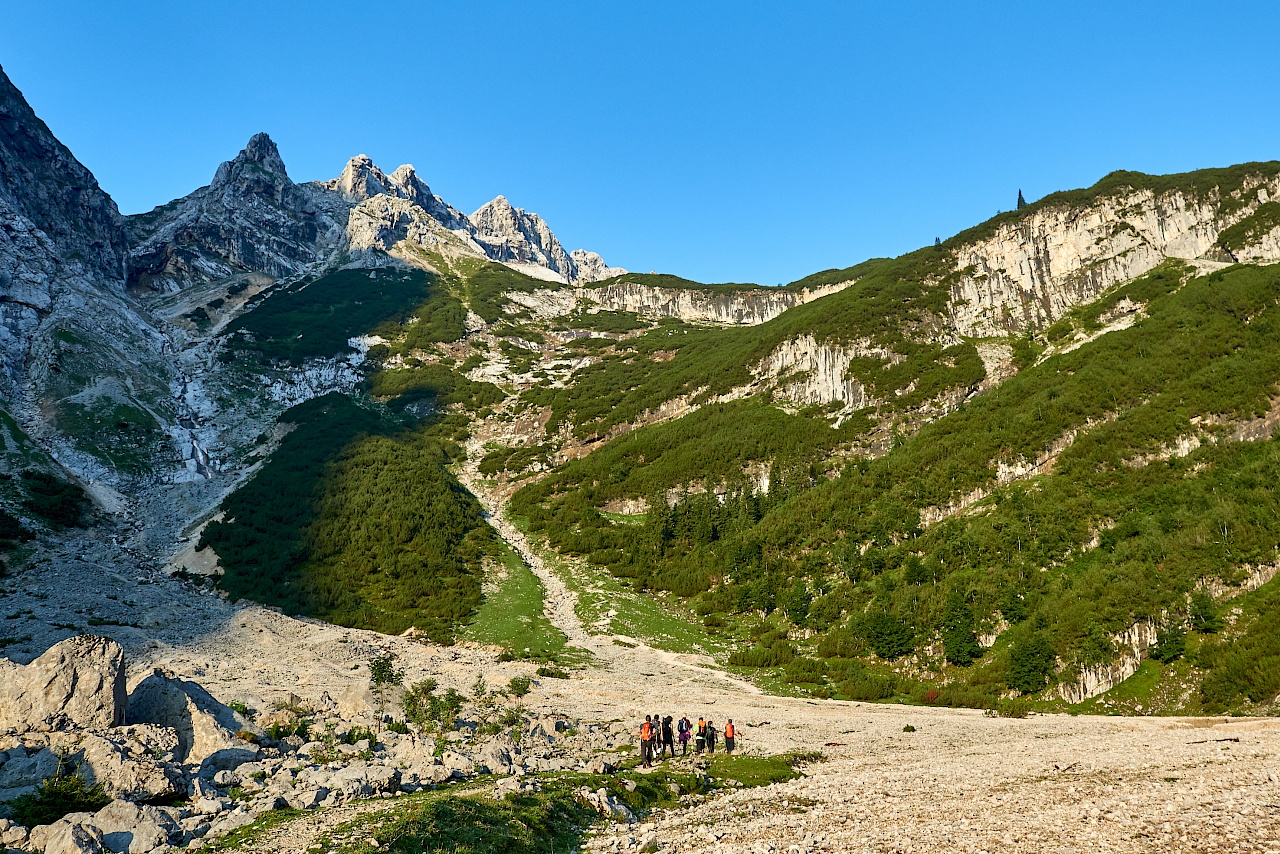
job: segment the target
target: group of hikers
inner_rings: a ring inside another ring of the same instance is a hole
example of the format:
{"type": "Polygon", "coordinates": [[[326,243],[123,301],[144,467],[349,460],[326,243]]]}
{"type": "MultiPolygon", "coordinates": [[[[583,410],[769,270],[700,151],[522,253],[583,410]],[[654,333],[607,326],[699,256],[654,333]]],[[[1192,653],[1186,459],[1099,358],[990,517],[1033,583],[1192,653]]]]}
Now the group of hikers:
{"type": "Polygon", "coordinates": [[[727,754],[732,754],[736,746],[736,731],[732,718],[728,719],[721,734],[713,722],[700,716],[695,724],[685,715],[676,722],[672,716],[647,715],[640,727],[640,749],[642,766],[646,768],[652,767],[652,763],[668,755],[676,757],[675,746],[679,742],[682,756],[687,756],[690,740],[694,741],[695,754],[714,753],[718,739],[723,735],[724,749],[727,754]]]}

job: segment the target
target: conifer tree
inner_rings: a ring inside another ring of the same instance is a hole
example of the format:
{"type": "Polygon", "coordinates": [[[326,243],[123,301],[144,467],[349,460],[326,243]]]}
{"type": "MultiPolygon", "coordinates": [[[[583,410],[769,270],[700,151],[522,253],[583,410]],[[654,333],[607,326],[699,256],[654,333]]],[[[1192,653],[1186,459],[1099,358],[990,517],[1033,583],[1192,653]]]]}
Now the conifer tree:
{"type": "Polygon", "coordinates": [[[1020,210],[1028,206],[1026,201],[1020,188],[1018,192],[1017,205],[1017,209],[1020,210]]]}

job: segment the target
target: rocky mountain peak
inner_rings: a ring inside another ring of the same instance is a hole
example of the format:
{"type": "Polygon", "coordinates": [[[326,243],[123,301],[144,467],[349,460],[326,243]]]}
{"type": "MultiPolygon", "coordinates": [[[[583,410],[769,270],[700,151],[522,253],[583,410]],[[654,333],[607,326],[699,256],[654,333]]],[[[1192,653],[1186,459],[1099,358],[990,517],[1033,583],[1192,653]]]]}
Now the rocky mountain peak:
{"type": "Polygon", "coordinates": [[[504,197],[500,195],[471,214],[470,219],[477,232],[475,240],[483,246],[489,257],[503,262],[544,267],[560,276],[568,283],[577,280],[575,265],[547,224],[540,216],[515,207],[504,197]]]}
{"type": "Polygon", "coordinates": [[[233,159],[220,165],[210,186],[215,193],[249,194],[268,198],[277,204],[284,204],[295,186],[288,176],[285,165],[273,140],[265,133],[259,133],[251,137],[245,148],[233,159]]]}
{"type": "Polygon", "coordinates": [[[97,277],[122,281],[128,251],[126,234],[116,204],[100,187],[90,171],[80,163],[35,114],[22,95],[0,67],[0,283],[25,278],[17,274],[18,268],[35,264],[38,256],[56,256],[64,273],[74,268],[97,277]]]}
{"type": "Polygon", "coordinates": [[[419,178],[413,165],[409,164],[401,164],[389,177],[390,183],[400,191],[399,195],[427,208],[425,203],[434,197],[428,185],[419,178]]]}
{"type": "Polygon", "coordinates": [[[350,159],[338,177],[322,184],[327,188],[339,193],[349,200],[357,203],[378,195],[399,195],[391,191],[391,180],[367,155],[359,154],[350,159]]]}

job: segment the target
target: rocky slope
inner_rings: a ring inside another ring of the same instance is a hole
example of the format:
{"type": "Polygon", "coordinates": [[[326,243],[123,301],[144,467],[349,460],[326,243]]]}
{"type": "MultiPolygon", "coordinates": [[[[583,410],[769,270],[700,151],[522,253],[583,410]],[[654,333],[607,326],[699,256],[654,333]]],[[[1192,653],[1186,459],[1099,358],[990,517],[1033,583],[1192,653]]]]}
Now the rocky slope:
{"type": "Polygon", "coordinates": [[[256,134],[235,158],[219,166],[211,183],[187,197],[128,219],[135,245],[131,253],[130,284],[163,292],[175,291],[196,282],[231,278],[236,273],[259,272],[278,278],[291,275],[332,255],[339,247],[344,224],[339,208],[291,181],[274,142],[265,134],[256,134]]]}
{"type": "Polygon", "coordinates": [[[1067,194],[1042,200],[1024,214],[1002,218],[986,235],[960,243],[953,251],[955,283],[950,286],[950,315],[955,331],[966,336],[996,337],[1045,327],[1074,307],[1091,301],[1117,284],[1145,274],[1168,258],[1222,260],[1270,263],[1280,259],[1276,239],[1278,223],[1265,222],[1232,249],[1219,242],[1225,231],[1251,219],[1280,191],[1280,178],[1269,164],[1256,164],[1254,169],[1237,167],[1238,176],[1224,176],[1215,183],[1169,188],[1144,186],[1147,176],[1113,180],[1114,187],[1083,203],[1067,194]]]}

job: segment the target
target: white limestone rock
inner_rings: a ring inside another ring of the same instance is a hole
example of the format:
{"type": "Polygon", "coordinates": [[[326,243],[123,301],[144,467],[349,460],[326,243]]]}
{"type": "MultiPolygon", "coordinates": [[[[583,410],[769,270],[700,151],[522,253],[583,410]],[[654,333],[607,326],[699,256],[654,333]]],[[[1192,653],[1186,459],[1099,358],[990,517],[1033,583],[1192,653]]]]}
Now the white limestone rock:
{"type": "Polygon", "coordinates": [[[123,649],[114,640],[87,635],[70,638],[55,645],[25,667],[0,658],[0,732],[48,731],[74,726],[82,728],[109,728],[123,723],[126,703],[123,649]]]}
{"type": "Polygon", "coordinates": [[[174,757],[183,764],[216,769],[230,769],[257,758],[260,750],[254,745],[235,736],[243,726],[232,710],[215,699],[197,683],[168,676],[158,670],[154,670],[134,686],[129,696],[128,719],[131,724],[154,724],[175,729],[178,742],[174,757]]]}

